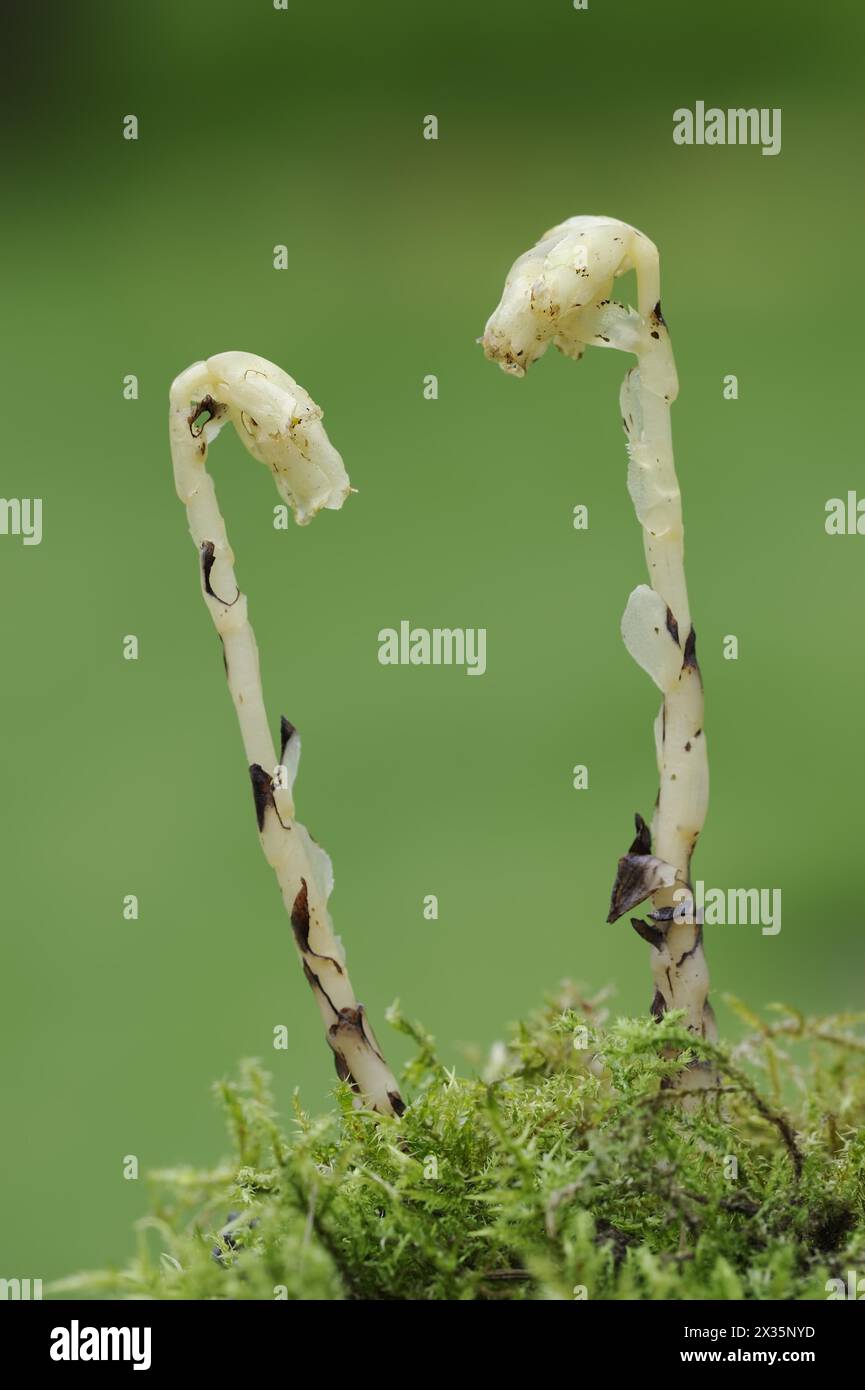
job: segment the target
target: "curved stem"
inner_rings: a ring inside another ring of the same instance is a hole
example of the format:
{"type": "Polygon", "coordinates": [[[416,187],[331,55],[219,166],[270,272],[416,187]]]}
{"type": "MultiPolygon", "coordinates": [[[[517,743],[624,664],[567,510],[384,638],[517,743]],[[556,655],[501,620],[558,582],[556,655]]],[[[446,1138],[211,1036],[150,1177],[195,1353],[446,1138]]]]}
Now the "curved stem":
{"type": "MultiPolygon", "coordinates": [[[[655,857],[675,870],[673,882],[664,882],[652,895],[652,924],[633,919],[634,928],[651,943],[651,966],[655,989],[651,1009],[656,1018],[671,1010],[684,1009],[687,1029],[703,1038],[716,1038],[714,1015],[708,1000],[709,974],[704,952],[702,923],[697,921],[690,879],[691,858],[707,813],[709,781],[702,684],[684,569],[684,532],[680,491],[674,463],[670,411],[679,389],[669,334],[660,303],[659,259],[656,246],[643,237],[633,250],[644,329],[636,351],[638,366],[627,373],[619,400],[629,453],[628,487],[644,536],[644,549],[651,588],[663,603],[663,629],[660,634],[662,663],[649,671],[662,687],[663,703],[654,729],[660,786],[652,822],[651,848],[655,857]]],[[[708,1079],[709,1068],[699,1065],[691,1069],[690,1083],[698,1086],[708,1079]]],[[[645,624],[661,624],[646,610],[645,624]]],[[[647,626],[641,640],[650,641],[652,635],[647,626]]]]}
{"type": "MultiPolygon", "coordinates": [[[[621,629],[628,650],[663,692],[663,706],[654,728],[660,784],[652,831],[638,815],[636,839],[619,863],[608,920],[613,921],[651,897],[650,920],[631,919],[636,930],[651,946],[655,990],[651,1010],[657,1018],[672,1009],[684,1009],[689,1030],[705,1039],[714,1037],[714,1020],[708,1001],[708,972],[690,884],[690,860],[707,812],[708,769],[703,721],[703,693],[685,577],[681,500],[673,460],[670,409],[679,389],[668,331],[661,311],[659,255],[656,246],[636,228],[611,217],[578,216],[556,226],[514,263],[507,277],[502,298],[487,323],[482,341],[486,356],[512,375],[521,376],[553,345],[576,361],[590,345],[635,353],[638,365],[627,374],[621,395],[621,411],[629,448],[629,490],[641,527],[651,588],[641,584],[630,596],[621,629]],[[615,302],[611,296],[615,279],[630,270],[637,271],[638,311],[615,302]]],[[[685,1085],[704,1085],[706,1067],[697,1065],[685,1085]]]]}
{"type": "Polygon", "coordinates": [[[687,1028],[703,1037],[715,1038],[714,1016],[708,1001],[709,976],[703,948],[701,923],[696,920],[690,881],[690,861],[707,813],[709,780],[704,718],[704,699],[684,569],[684,535],[680,495],[673,458],[669,408],[678,388],[668,332],[658,303],[650,315],[638,367],[627,374],[622,390],[621,407],[629,448],[629,488],[644,535],[644,546],[651,587],[666,607],[664,640],[675,642],[680,654],[663,683],[663,704],[655,727],[659,790],[652,825],[651,847],[655,856],[675,868],[675,883],[661,886],[651,897],[657,933],[652,941],[651,963],[655,989],[651,1012],[659,1016],[671,1009],[685,1009],[687,1028]]]}
{"type": "Polygon", "coordinates": [[[308,520],[320,506],[338,507],[349,492],[341,460],[325,436],[319,409],[295,382],[272,363],[248,354],[227,353],[192,366],[174,381],[170,396],[170,444],[177,492],[186,509],[191,537],[198,551],[202,597],[223,644],[226,674],[241,733],[252,784],[255,813],[263,851],[277,878],[305,976],[313,992],[338,1073],[374,1110],[399,1115],[404,1108],[396,1081],[387,1065],[350,981],[341,944],[335,936],[327,905],[333,882],[330,860],[294,815],[293,787],[300,751],[299,735],[286,718],[282,720],[279,760],[268,728],[255,638],[248,616],[247,600],[236,581],[233,555],[206,462],[209,443],[230,418],[249,451],[268,465],[300,521],[308,520]]]}

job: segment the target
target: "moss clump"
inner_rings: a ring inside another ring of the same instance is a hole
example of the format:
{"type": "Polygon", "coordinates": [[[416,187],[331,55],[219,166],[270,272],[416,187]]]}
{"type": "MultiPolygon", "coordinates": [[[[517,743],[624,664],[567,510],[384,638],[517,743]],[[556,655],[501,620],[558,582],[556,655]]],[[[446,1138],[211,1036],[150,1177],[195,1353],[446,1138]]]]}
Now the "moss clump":
{"type": "Polygon", "coordinates": [[[826,1299],[826,1280],[865,1266],[865,1042],[854,1030],[860,1018],[806,1019],[783,1007],[770,1024],[737,1006],[750,1031],[734,1050],[693,1041],[678,1019],[606,1021],[602,998],[586,999],[569,987],[495,1050],[482,1076],[464,1080],[440,1066],[430,1036],[391,1009],[389,1022],[415,1040],[418,1054],[405,1070],[409,1108],[398,1121],[355,1110],[347,1086],[338,1087],[335,1112],[312,1119],[295,1102],[293,1133],[286,1135],[275,1118],[265,1076],[253,1062],[216,1088],[228,1119],[233,1155],[212,1171],[178,1169],[151,1174],[153,1214],[140,1224],[138,1253],[124,1271],[79,1275],[55,1286],[54,1292],[174,1299],[826,1299]],[[690,1113],[663,1083],[680,1070],[682,1052],[713,1064],[718,1082],[690,1113]]]}

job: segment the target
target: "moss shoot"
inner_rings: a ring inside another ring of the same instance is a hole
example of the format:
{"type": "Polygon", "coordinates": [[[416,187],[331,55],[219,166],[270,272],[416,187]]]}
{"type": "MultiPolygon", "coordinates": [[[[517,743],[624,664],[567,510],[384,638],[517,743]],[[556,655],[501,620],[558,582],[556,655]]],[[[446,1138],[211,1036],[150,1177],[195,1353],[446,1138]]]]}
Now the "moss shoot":
{"type": "Polygon", "coordinates": [[[139,1223],[136,1253],[125,1268],[76,1275],[53,1285],[50,1294],[109,1298],[309,1300],[616,1299],[827,1299],[827,1281],[865,1267],[865,1053],[861,1014],[808,1019],[781,1005],[764,1020],[732,1000],[748,1031],[734,1049],[692,1037],[677,1016],[608,1022],[603,995],[591,999],[564,985],[558,996],[497,1047],[475,1076],[461,1077],[439,1064],[433,1038],[392,1008],[389,1023],[412,1038],[417,1052],[404,1071],[405,1114],[397,1118],[357,1110],[348,1084],[339,1084],[333,1113],[313,1119],[296,1103],[287,1129],[276,1118],[265,1073],[252,1061],[214,1089],[227,1117],[230,1155],[211,1170],[180,1168],[150,1174],[152,1213],[139,1223]],[[718,1083],[690,1109],[670,1085],[682,1067],[683,1054],[712,1063],[718,1083]]]}

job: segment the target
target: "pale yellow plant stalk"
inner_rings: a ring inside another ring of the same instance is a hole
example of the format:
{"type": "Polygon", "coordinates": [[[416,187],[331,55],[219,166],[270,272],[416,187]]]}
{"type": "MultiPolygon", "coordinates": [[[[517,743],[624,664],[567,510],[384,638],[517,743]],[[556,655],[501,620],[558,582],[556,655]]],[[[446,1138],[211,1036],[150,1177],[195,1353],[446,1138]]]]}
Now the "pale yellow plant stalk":
{"type": "Polygon", "coordinates": [[[177,493],[186,508],[191,536],[199,555],[199,572],[203,599],[223,645],[227,681],[238,719],[252,784],[255,812],[263,851],[277,878],[305,976],[312,989],[339,1077],[349,1083],[362,1101],[383,1114],[401,1114],[404,1108],[396,1080],[388,1068],[348,974],[343,947],[333,931],[327,903],[334,882],[330,859],[295,817],[293,791],[301,744],[296,729],[283,717],[279,760],[270,732],[264,704],[256,642],[247,614],[247,600],[236,583],[233,555],[206,462],[209,445],[229,419],[249,452],[272,470],[279,493],[304,525],[322,508],[339,509],[351,489],[341,458],[324,433],[321,410],[292,378],[268,360],[246,353],[228,351],[191,366],[174,381],[170,394],[170,443],[177,493]]]}
{"type": "MultiPolygon", "coordinates": [[[[486,356],[519,377],[552,344],[577,361],[587,346],[609,347],[634,353],[638,364],[627,373],[621,392],[621,412],[629,453],[628,487],[642,531],[650,584],[638,586],[630,595],[622,622],[622,635],[629,651],[662,691],[663,701],[654,729],[660,784],[651,830],[638,815],[636,840],[619,862],[608,921],[613,921],[650,897],[653,905],[647,920],[631,919],[636,930],[650,944],[654,992],[651,1011],[658,1017],[673,1009],[684,1009],[688,1028],[703,1037],[715,1037],[714,1018],[708,1000],[709,977],[690,882],[691,857],[705,819],[708,799],[708,769],[703,714],[703,692],[685,576],[681,499],[673,459],[669,409],[679,390],[669,334],[661,309],[659,258],[656,246],[637,229],[610,217],[575,217],[551,230],[511,267],[501,301],[488,322],[482,341],[486,356]],[[614,280],[631,269],[637,273],[638,309],[611,300],[614,280]]],[[[705,1081],[706,1068],[694,1068],[686,1084],[700,1086],[705,1081]]]]}

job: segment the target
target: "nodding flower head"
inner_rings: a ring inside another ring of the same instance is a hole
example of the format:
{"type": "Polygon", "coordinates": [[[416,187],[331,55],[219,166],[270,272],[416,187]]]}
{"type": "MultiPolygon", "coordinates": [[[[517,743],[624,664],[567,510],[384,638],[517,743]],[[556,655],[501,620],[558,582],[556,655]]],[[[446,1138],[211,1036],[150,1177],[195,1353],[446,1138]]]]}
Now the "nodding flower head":
{"type": "Polygon", "coordinates": [[[508,275],[501,300],[488,322],[481,342],[487,358],[498,363],[508,374],[523,376],[530,365],[543,355],[551,342],[569,356],[580,357],[586,344],[604,340],[598,330],[598,314],[608,301],[614,279],[635,266],[632,256],[635,237],[650,245],[634,228],[617,220],[598,216],[574,217],[547,232],[536,245],[517,259],[508,275]]]}
{"type": "Polygon", "coordinates": [[[340,509],[351,489],[341,456],[328,439],[322,421],[322,411],[305,390],[283,370],[266,359],[247,353],[235,351],[216,355],[184,372],[172,386],[172,398],[181,402],[192,390],[195,401],[189,429],[206,447],[229,418],[248,452],[270,469],[280,495],[293,510],[297,524],[306,524],[321,508],[340,509]],[[207,410],[207,423],[198,423],[207,410]]]}

